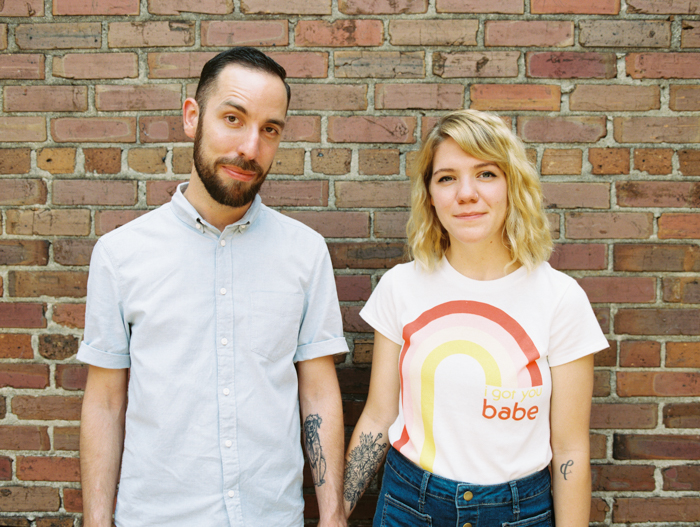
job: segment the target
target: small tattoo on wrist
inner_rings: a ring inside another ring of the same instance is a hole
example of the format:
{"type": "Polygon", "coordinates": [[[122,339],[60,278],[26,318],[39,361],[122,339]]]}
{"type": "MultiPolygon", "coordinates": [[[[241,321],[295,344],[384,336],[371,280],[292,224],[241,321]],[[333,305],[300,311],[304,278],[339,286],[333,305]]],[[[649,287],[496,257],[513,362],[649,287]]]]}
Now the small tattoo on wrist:
{"type": "Polygon", "coordinates": [[[562,474],[565,480],[567,480],[567,475],[571,474],[571,472],[570,467],[574,464],[574,460],[568,460],[568,461],[560,466],[560,471],[562,474]]]}

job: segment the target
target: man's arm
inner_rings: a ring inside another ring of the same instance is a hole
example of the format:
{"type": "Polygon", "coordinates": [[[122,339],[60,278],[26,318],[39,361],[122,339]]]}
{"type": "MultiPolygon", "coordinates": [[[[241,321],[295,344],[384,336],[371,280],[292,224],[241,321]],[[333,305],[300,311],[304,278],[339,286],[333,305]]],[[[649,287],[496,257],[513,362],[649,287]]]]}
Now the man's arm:
{"type": "Polygon", "coordinates": [[[80,454],[84,523],[84,527],[111,527],[115,495],[123,448],[124,434],[124,422],[127,399],[127,381],[128,369],[108,369],[90,366],[83,400],[80,435],[80,454]]]}
{"type": "Polygon", "coordinates": [[[318,527],[345,526],[346,522],[343,506],[342,492],[343,488],[343,458],[344,436],[342,406],[338,381],[332,356],[326,356],[297,363],[303,441],[316,488],[320,519],[318,527]]]}

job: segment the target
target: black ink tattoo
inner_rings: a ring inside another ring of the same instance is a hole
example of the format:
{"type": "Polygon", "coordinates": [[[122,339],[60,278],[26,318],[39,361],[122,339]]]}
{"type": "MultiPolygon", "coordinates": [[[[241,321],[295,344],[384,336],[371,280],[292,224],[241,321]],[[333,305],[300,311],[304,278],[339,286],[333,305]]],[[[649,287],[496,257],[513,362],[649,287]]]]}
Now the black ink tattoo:
{"type": "Polygon", "coordinates": [[[315,486],[319,487],[325,483],[324,477],[326,470],[326,462],[324,458],[318,431],[322,422],[321,417],[317,414],[307,416],[304,422],[304,437],[306,450],[315,486]]]}
{"type": "Polygon", "coordinates": [[[375,439],[371,433],[366,434],[360,433],[360,443],[350,452],[344,474],[344,498],[353,508],[376,473],[383,458],[387,443],[378,443],[382,436],[380,432],[375,439]]]}
{"type": "Polygon", "coordinates": [[[560,466],[560,471],[562,474],[565,480],[567,480],[567,475],[571,474],[572,471],[568,469],[574,464],[574,460],[570,460],[560,466]]]}

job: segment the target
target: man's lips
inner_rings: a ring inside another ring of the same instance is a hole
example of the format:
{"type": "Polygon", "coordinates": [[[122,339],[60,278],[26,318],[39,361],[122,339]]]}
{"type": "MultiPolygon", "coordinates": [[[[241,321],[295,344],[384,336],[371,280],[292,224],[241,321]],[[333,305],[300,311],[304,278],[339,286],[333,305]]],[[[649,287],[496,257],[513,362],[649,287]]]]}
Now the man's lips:
{"type": "Polygon", "coordinates": [[[254,171],[247,171],[235,166],[227,165],[222,165],[220,168],[230,177],[237,180],[245,182],[251,181],[256,177],[257,173],[254,171]]]}

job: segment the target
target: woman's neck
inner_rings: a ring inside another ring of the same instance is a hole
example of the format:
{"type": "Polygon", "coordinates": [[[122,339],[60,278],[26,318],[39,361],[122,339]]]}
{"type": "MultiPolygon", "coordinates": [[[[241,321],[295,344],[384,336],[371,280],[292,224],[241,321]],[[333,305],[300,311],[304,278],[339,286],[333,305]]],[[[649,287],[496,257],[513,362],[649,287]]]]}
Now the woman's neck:
{"type": "Polygon", "coordinates": [[[521,267],[519,263],[508,265],[511,261],[510,251],[505,245],[495,246],[475,246],[456,243],[450,245],[446,252],[446,257],[451,266],[459,273],[473,280],[486,281],[502,278],[521,267]]]}

